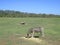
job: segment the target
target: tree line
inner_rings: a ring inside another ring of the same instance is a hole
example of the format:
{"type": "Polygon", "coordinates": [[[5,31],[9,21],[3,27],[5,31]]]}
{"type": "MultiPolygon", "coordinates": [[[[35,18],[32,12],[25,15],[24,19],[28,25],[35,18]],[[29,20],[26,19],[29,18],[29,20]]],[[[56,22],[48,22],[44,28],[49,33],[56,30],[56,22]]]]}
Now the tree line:
{"type": "Polygon", "coordinates": [[[60,15],[48,14],[43,14],[39,13],[41,14],[30,13],[17,11],[9,10],[0,10],[0,17],[36,17],[45,18],[49,18],[54,17],[59,18],[60,16],[60,15]]]}

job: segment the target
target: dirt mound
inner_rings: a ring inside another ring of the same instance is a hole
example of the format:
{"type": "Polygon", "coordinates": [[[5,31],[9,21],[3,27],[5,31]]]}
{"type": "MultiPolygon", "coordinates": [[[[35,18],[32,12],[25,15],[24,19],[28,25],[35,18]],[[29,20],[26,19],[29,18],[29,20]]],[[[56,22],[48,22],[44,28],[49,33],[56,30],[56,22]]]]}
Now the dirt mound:
{"type": "Polygon", "coordinates": [[[33,41],[38,43],[42,42],[42,39],[36,38],[32,38],[34,37],[30,38],[20,37],[21,39],[33,41]]]}

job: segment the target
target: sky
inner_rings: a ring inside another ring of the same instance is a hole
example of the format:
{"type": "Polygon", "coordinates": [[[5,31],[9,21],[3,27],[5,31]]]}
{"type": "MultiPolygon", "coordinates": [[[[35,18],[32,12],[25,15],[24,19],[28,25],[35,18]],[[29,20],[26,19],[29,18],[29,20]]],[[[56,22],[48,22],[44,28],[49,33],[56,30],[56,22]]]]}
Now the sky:
{"type": "Polygon", "coordinates": [[[39,15],[39,13],[52,14],[56,14],[60,15],[60,0],[0,0],[0,10],[13,10],[23,12],[34,13],[38,13],[39,15]]]}

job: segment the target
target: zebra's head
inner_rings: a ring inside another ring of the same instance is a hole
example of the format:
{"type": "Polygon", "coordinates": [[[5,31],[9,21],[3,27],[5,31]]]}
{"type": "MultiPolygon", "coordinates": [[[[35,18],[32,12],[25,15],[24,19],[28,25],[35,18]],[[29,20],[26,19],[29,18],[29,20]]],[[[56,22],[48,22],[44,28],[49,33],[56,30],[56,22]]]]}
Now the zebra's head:
{"type": "Polygon", "coordinates": [[[31,34],[27,33],[26,39],[27,38],[31,38],[31,34]]]}

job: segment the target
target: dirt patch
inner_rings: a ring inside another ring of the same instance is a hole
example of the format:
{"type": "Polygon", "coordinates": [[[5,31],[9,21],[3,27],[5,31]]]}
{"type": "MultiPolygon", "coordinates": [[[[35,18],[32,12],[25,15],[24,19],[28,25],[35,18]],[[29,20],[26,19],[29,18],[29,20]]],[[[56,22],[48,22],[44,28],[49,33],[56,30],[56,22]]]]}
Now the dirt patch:
{"type": "Polygon", "coordinates": [[[1,41],[0,39],[0,44],[2,45],[6,45],[7,43],[7,41],[2,39],[1,41]]]}
{"type": "Polygon", "coordinates": [[[32,38],[34,37],[30,38],[20,37],[21,39],[33,41],[39,43],[43,42],[42,41],[42,39],[36,38],[32,38]]]}

